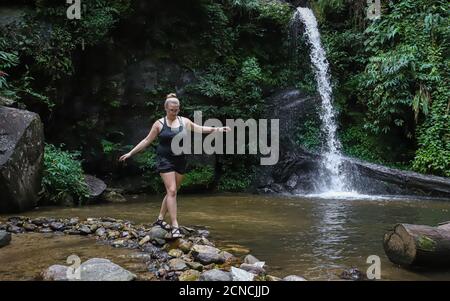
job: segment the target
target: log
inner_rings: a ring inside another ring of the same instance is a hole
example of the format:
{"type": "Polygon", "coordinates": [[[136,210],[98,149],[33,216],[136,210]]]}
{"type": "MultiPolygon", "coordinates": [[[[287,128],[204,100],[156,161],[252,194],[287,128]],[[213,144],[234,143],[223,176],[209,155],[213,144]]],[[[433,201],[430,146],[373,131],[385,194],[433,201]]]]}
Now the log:
{"type": "Polygon", "coordinates": [[[393,263],[409,267],[415,266],[426,267],[438,267],[450,266],[450,222],[444,222],[435,227],[425,225],[403,224],[397,224],[392,231],[390,231],[384,235],[384,249],[387,256],[393,263]]]}

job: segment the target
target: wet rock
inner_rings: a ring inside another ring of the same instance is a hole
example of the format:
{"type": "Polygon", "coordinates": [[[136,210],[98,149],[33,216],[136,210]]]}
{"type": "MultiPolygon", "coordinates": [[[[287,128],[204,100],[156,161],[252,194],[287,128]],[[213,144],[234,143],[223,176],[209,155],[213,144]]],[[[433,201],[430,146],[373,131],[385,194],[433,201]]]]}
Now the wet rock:
{"type": "Polygon", "coordinates": [[[148,236],[146,236],[142,239],[139,241],[139,245],[142,246],[151,240],[150,236],[146,235],[148,236]]]}
{"type": "Polygon", "coordinates": [[[166,241],[163,239],[157,238],[152,239],[151,241],[153,244],[161,246],[165,244],[166,241]]]}
{"type": "Polygon", "coordinates": [[[365,280],[367,279],[366,275],[356,268],[351,268],[344,270],[340,275],[340,277],[341,279],[357,281],[361,280],[365,280]]]}
{"type": "Polygon", "coordinates": [[[75,217],[76,218],[70,218],[68,222],[67,223],[68,226],[74,226],[78,224],[79,222],[79,218],[75,217]]]}
{"type": "Polygon", "coordinates": [[[176,257],[180,257],[184,254],[183,251],[182,251],[178,249],[173,249],[169,251],[168,254],[169,256],[176,257]]]}
{"type": "Polygon", "coordinates": [[[221,256],[226,260],[224,261],[228,261],[233,259],[235,257],[232,254],[226,251],[222,251],[218,254],[221,256]]]}
{"type": "Polygon", "coordinates": [[[251,264],[253,264],[260,261],[260,260],[257,259],[257,258],[250,254],[249,254],[247,255],[246,255],[244,259],[244,263],[251,264]]]}
{"type": "Polygon", "coordinates": [[[231,272],[232,280],[235,281],[253,281],[255,276],[255,275],[242,269],[231,267],[231,272]]]}
{"type": "Polygon", "coordinates": [[[270,275],[267,275],[265,278],[266,281],[281,281],[282,279],[278,277],[270,275]]]}
{"type": "Polygon", "coordinates": [[[159,269],[159,267],[157,263],[153,262],[149,262],[147,266],[147,270],[152,273],[157,273],[159,269]]]}
{"type": "Polygon", "coordinates": [[[9,231],[7,232],[18,234],[16,233],[21,233],[25,231],[21,228],[17,226],[11,225],[10,225],[7,230],[9,231]]]}
{"type": "Polygon", "coordinates": [[[150,254],[150,255],[157,252],[160,252],[160,248],[157,247],[151,244],[145,244],[142,249],[143,251],[144,252],[150,254]]]}
{"type": "Polygon", "coordinates": [[[53,230],[50,228],[43,228],[38,231],[41,233],[47,234],[49,233],[53,233],[53,230]]]}
{"type": "Polygon", "coordinates": [[[80,268],[81,270],[80,275],[82,281],[130,281],[136,279],[136,275],[130,272],[109,260],[100,258],[93,258],[81,264],[80,268]]]}
{"type": "Polygon", "coordinates": [[[230,273],[229,272],[225,272],[217,269],[213,269],[202,273],[199,278],[199,281],[232,281],[232,277],[230,273]]]}
{"type": "Polygon", "coordinates": [[[281,280],[286,281],[306,281],[306,279],[300,276],[294,275],[290,275],[285,277],[281,280]]]}
{"type": "Polygon", "coordinates": [[[197,260],[203,264],[218,263],[223,263],[225,262],[225,258],[221,255],[219,254],[220,250],[214,247],[209,246],[205,245],[194,245],[191,250],[194,257],[197,260]]]}
{"type": "Polygon", "coordinates": [[[82,233],[78,230],[74,229],[67,229],[69,230],[65,230],[64,233],[71,235],[79,235],[82,233]]]}
{"type": "Polygon", "coordinates": [[[63,231],[65,229],[65,225],[63,223],[57,222],[53,222],[50,224],[50,228],[54,230],[55,231],[63,231]]]}
{"type": "Polygon", "coordinates": [[[97,229],[95,233],[97,236],[102,237],[106,235],[106,229],[102,227],[101,227],[97,229]]]}
{"type": "Polygon", "coordinates": [[[106,184],[101,180],[95,177],[96,176],[89,175],[85,174],[87,175],[84,175],[90,197],[94,198],[99,196],[104,192],[106,188],[106,184]]]}
{"type": "Polygon", "coordinates": [[[47,220],[44,218],[36,218],[29,221],[35,225],[40,226],[41,226],[46,223],[47,223],[47,220]]]}
{"type": "Polygon", "coordinates": [[[112,246],[115,247],[125,247],[127,244],[125,240],[121,239],[117,240],[116,240],[111,243],[112,246]]]}
{"type": "Polygon", "coordinates": [[[107,235],[109,239],[115,239],[119,237],[120,237],[120,233],[119,231],[115,231],[114,230],[106,232],[108,233],[107,235]]]}
{"type": "Polygon", "coordinates": [[[30,223],[25,223],[23,226],[23,228],[27,231],[32,232],[36,230],[37,229],[39,228],[35,225],[30,223]]]}
{"type": "Polygon", "coordinates": [[[19,226],[23,225],[23,222],[28,220],[27,219],[27,218],[23,216],[16,216],[8,218],[8,221],[10,224],[19,226]]]}
{"type": "Polygon", "coordinates": [[[7,232],[3,231],[0,231],[0,248],[5,246],[9,244],[10,244],[11,240],[11,234],[7,232]]]}
{"type": "Polygon", "coordinates": [[[198,235],[199,235],[203,237],[208,237],[210,233],[208,230],[199,230],[197,231],[198,235]]]}
{"type": "Polygon", "coordinates": [[[127,199],[121,194],[115,191],[110,190],[106,190],[101,196],[104,201],[112,203],[122,203],[127,202],[127,199]]]}
{"type": "Polygon", "coordinates": [[[151,240],[159,239],[163,241],[168,233],[167,231],[163,229],[159,226],[153,226],[148,234],[150,236],[151,240]]]}
{"type": "Polygon", "coordinates": [[[229,252],[233,254],[235,254],[239,256],[249,254],[250,252],[250,250],[242,246],[238,245],[234,245],[227,247],[223,248],[224,250],[229,252]]]}
{"type": "Polygon", "coordinates": [[[189,241],[183,240],[180,239],[179,242],[178,248],[185,253],[188,253],[191,249],[193,245],[193,243],[189,241]]]}
{"type": "Polygon", "coordinates": [[[59,265],[52,265],[41,274],[42,277],[44,281],[68,281],[69,279],[67,276],[68,268],[67,266],[59,265]]]}
{"type": "Polygon", "coordinates": [[[188,269],[188,267],[184,261],[178,258],[174,258],[174,259],[169,260],[169,264],[170,270],[175,271],[182,271],[188,269]]]}
{"type": "Polygon", "coordinates": [[[189,268],[202,272],[204,268],[202,264],[201,264],[197,262],[194,261],[190,262],[186,262],[189,268]]]}
{"type": "Polygon", "coordinates": [[[38,194],[41,189],[41,183],[43,171],[44,139],[43,125],[38,114],[24,110],[0,106],[0,189],[1,193],[0,206],[0,212],[19,212],[31,209],[36,206],[38,198],[38,194]]]}
{"type": "Polygon", "coordinates": [[[81,234],[86,235],[91,234],[92,232],[90,228],[91,227],[89,227],[85,225],[84,225],[80,227],[79,230],[81,234]]]}
{"type": "Polygon", "coordinates": [[[189,270],[185,271],[178,277],[179,281],[197,281],[199,278],[201,274],[199,271],[190,269],[192,270],[189,270]]]}
{"type": "Polygon", "coordinates": [[[264,268],[262,267],[264,264],[264,262],[260,262],[263,264],[258,264],[258,262],[253,264],[242,263],[240,267],[242,269],[248,272],[250,272],[254,274],[264,274],[265,272],[264,268]]]}

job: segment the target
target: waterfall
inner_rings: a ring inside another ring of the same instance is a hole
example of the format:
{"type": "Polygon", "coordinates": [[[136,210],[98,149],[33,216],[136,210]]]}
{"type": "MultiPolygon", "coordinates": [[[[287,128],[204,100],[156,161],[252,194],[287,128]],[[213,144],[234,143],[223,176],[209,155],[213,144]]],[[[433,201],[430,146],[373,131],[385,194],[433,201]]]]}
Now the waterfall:
{"type": "Polygon", "coordinates": [[[321,44],[320,36],[316,19],[311,9],[308,8],[298,7],[294,15],[294,22],[300,21],[305,26],[305,34],[310,45],[310,56],[314,71],[318,89],[321,99],[321,111],[320,116],[322,124],[322,130],[325,135],[326,141],[325,148],[322,154],[322,161],[320,173],[321,183],[321,192],[341,192],[348,191],[350,187],[346,182],[346,175],[344,174],[340,150],[341,146],[336,134],[337,128],[335,118],[335,112],[332,103],[332,91],[329,74],[329,65],[326,58],[326,54],[321,44]]]}

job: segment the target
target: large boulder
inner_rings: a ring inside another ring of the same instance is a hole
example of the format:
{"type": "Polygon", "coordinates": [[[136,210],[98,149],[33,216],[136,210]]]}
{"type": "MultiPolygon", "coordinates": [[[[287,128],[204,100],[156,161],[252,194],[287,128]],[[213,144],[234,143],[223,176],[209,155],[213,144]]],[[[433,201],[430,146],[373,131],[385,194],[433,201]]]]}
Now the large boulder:
{"type": "Polygon", "coordinates": [[[114,263],[109,260],[100,258],[93,258],[83,263],[80,267],[81,271],[80,275],[82,281],[130,281],[136,279],[136,275],[124,269],[118,265],[114,263]]]}
{"type": "Polygon", "coordinates": [[[27,111],[2,106],[0,109],[0,189],[2,196],[0,200],[0,212],[18,212],[30,209],[36,205],[38,198],[38,193],[41,188],[41,184],[43,168],[44,144],[44,136],[43,125],[38,114],[27,111]]]}
{"type": "Polygon", "coordinates": [[[105,190],[107,186],[104,181],[91,175],[84,175],[90,197],[95,198],[100,196],[105,190]]]}
{"type": "Polygon", "coordinates": [[[11,240],[11,234],[5,231],[0,231],[0,248],[5,246],[9,244],[11,240]]]}

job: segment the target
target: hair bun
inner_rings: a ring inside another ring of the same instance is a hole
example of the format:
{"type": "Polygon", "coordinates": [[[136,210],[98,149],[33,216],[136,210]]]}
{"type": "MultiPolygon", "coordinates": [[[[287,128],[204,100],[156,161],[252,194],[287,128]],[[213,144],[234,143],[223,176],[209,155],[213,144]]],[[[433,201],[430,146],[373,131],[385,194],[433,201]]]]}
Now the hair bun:
{"type": "Polygon", "coordinates": [[[166,98],[166,99],[173,98],[177,98],[177,95],[175,93],[171,93],[167,95],[166,98]]]}

